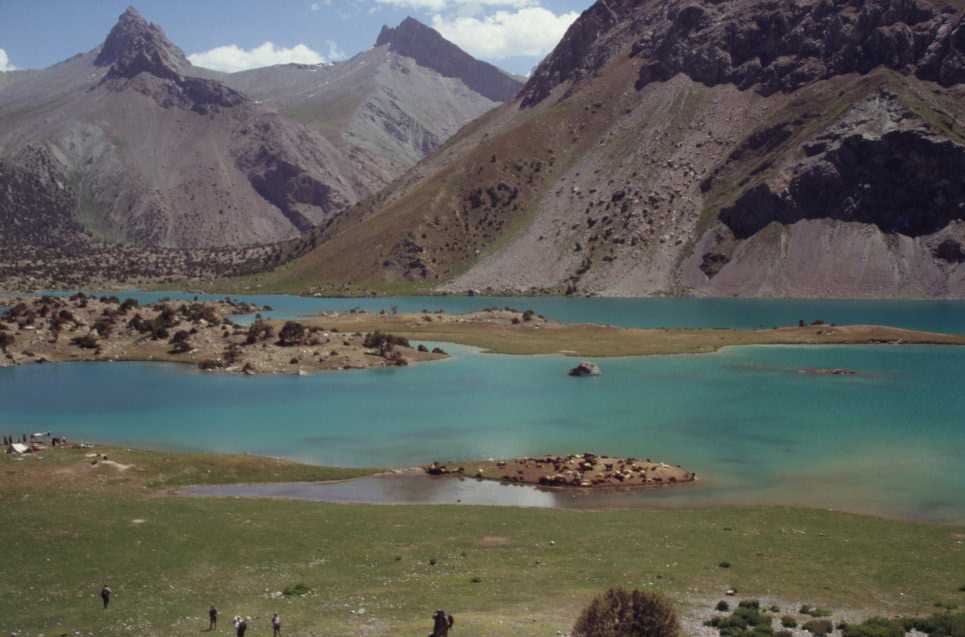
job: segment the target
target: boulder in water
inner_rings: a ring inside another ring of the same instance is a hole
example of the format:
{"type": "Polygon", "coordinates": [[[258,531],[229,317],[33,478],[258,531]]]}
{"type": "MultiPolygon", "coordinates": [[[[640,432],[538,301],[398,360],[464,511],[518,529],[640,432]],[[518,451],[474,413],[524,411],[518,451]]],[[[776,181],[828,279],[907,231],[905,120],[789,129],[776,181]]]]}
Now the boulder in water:
{"type": "Polygon", "coordinates": [[[569,371],[569,375],[576,377],[597,376],[601,375],[601,370],[597,364],[587,361],[583,361],[577,366],[569,371]]]}

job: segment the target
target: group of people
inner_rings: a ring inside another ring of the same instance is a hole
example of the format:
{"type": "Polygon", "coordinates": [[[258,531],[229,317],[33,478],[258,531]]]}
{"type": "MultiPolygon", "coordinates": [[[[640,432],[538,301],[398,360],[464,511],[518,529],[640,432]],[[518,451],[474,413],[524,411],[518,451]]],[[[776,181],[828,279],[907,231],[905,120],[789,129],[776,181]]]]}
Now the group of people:
{"type": "MultiPolygon", "coordinates": [[[[433,615],[433,631],[428,637],[448,637],[449,630],[454,626],[454,617],[439,608],[433,615]]],[[[253,618],[249,617],[235,616],[232,621],[237,637],[245,637],[248,627],[253,618]]],[[[209,622],[208,632],[216,631],[219,615],[218,609],[212,604],[208,610],[209,622]]],[[[104,610],[108,609],[113,595],[112,589],[106,583],[101,589],[100,593],[104,610]]],[[[273,637],[281,637],[282,621],[278,613],[274,613],[270,621],[273,632],[273,637]]]]}

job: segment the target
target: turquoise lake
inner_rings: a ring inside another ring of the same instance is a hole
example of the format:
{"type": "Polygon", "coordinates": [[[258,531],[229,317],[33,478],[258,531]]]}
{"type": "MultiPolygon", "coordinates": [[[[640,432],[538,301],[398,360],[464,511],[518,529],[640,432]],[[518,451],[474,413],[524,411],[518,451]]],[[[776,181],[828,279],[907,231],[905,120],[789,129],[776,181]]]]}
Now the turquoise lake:
{"type": "MultiPolygon", "coordinates": [[[[797,325],[798,321],[823,320],[830,323],[890,325],[928,331],[965,333],[965,301],[813,300],[657,298],[502,297],[462,296],[352,298],[317,298],[286,295],[237,295],[233,298],[273,307],[264,315],[276,318],[290,318],[327,311],[347,311],[358,308],[373,312],[397,307],[400,312],[415,312],[441,309],[450,313],[463,313],[491,307],[509,307],[534,310],[557,321],[608,324],[624,327],[751,328],[797,325]]],[[[152,303],[164,298],[218,300],[224,295],[198,295],[182,292],[135,292],[113,293],[122,298],[133,297],[144,303],[152,303]]]]}
{"type": "MultiPolygon", "coordinates": [[[[400,369],[328,373],[305,377],[207,375],[176,365],[86,363],[31,366],[0,370],[0,431],[12,433],[48,430],[78,438],[151,447],[270,454],[319,464],[399,468],[432,461],[587,451],[647,457],[681,464],[699,473],[698,485],[635,494],[655,506],[765,503],[793,504],[938,521],[965,522],[965,394],[962,390],[965,349],[942,347],[735,347],[714,355],[602,359],[603,376],[576,380],[565,375],[574,360],[557,356],[522,357],[482,354],[468,348],[448,346],[452,360],[400,369]],[[840,367],[860,371],[855,377],[811,376],[798,369],[840,367]]],[[[848,302],[650,301],[508,299],[497,304],[531,307],[559,319],[647,325],[747,325],[796,322],[797,318],[888,323],[962,332],[962,304],[939,304],[935,312],[914,312],[933,305],[848,302]]],[[[271,296],[263,301],[288,314],[361,306],[384,307],[387,300],[310,300],[271,296]]],[[[491,299],[433,298],[399,300],[400,309],[467,309],[495,304],[491,299]]]]}

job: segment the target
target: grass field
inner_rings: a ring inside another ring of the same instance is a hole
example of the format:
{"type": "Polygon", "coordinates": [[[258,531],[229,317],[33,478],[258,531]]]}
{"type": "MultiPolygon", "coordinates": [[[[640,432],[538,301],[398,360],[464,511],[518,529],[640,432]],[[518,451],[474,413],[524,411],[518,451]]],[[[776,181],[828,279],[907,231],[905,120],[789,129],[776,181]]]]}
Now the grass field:
{"type": "Polygon", "coordinates": [[[277,610],[286,621],[286,635],[425,635],[433,609],[446,608],[458,618],[454,635],[520,636],[565,634],[588,597],[612,585],[651,588],[670,593],[681,607],[709,608],[731,586],[743,595],[782,599],[787,611],[801,603],[886,613],[932,611],[934,603],[965,603],[965,528],[898,522],[831,512],[777,508],[584,512],[499,508],[330,505],[292,501],[184,498],[166,495],[165,487],[193,480],[204,482],[345,478],[354,472],[319,469],[246,457],[159,454],[113,450],[101,451],[127,470],[101,462],[92,467],[82,451],[60,450],[21,460],[0,456],[0,545],[5,549],[0,591],[0,635],[189,635],[206,628],[205,611],[214,602],[226,617],[245,613],[256,621],[249,635],[266,634],[267,618],[277,610]],[[105,582],[116,592],[111,609],[102,611],[96,593],[105,582]],[[278,597],[276,593],[299,583],[312,589],[307,596],[278,597]]]}

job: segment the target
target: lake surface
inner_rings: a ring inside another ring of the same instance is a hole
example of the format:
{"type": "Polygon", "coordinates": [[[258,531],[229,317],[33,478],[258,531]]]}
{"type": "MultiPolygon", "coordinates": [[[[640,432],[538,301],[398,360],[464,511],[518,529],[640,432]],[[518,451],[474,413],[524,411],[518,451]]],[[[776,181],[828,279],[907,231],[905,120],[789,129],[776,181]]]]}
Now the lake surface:
{"type": "MultiPolygon", "coordinates": [[[[616,298],[441,296],[419,297],[346,298],[342,299],[303,297],[287,295],[237,295],[232,298],[273,307],[265,316],[286,319],[329,311],[345,312],[355,308],[376,312],[396,307],[401,312],[433,311],[439,309],[452,313],[463,313],[487,308],[508,306],[523,310],[532,309],[550,318],[565,322],[610,324],[623,327],[752,328],[797,325],[799,320],[819,320],[839,324],[877,324],[948,333],[965,333],[965,301],[786,300],[772,299],[616,298]]],[[[198,295],[182,292],[135,292],[116,293],[120,298],[133,297],[144,303],[153,303],[163,298],[217,300],[224,295],[198,295]]]]}
{"type": "MultiPolygon", "coordinates": [[[[735,347],[714,355],[611,359],[601,359],[602,377],[574,379],[565,374],[575,360],[556,356],[520,357],[480,354],[469,348],[446,346],[455,356],[450,360],[402,369],[353,371],[304,377],[207,375],[176,365],[80,363],[0,369],[0,432],[50,431],[80,438],[152,447],[269,454],[327,465],[403,468],[433,461],[589,451],[652,458],[680,464],[699,473],[696,486],[633,493],[633,505],[678,506],[763,503],[794,504],[931,520],[965,522],[965,396],[962,379],[965,349],[941,347],[735,347]],[[859,376],[830,377],[801,374],[799,368],[854,368],[859,376]]],[[[833,320],[831,305],[813,315],[833,320]]],[[[590,311],[577,302],[570,318],[590,311]]],[[[429,309],[457,299],[430,299],[429,309]]],[[[931,322],[956,325],[951,314],[931,322]]]]}

